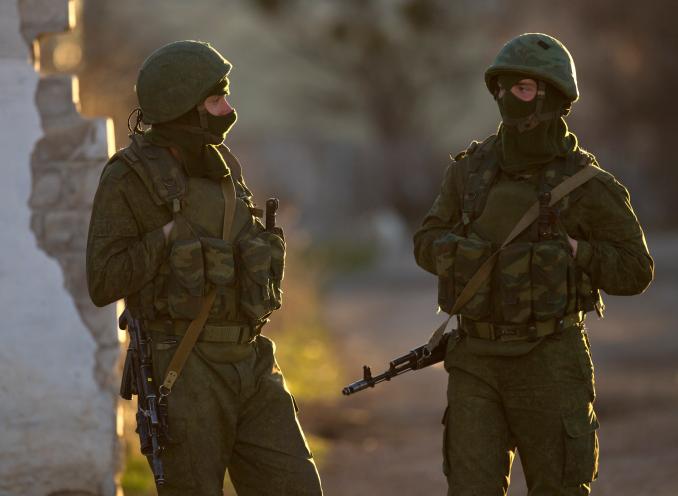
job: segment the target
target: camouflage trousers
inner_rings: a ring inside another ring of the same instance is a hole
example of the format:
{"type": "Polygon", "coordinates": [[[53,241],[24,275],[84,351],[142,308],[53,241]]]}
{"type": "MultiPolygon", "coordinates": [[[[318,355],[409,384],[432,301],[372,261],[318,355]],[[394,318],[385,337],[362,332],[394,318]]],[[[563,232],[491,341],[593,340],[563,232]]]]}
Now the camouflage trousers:
{"type": "MultiPolygon", "coordinates": [[[[233,348],[244,345],[198,341],[168,399],[169,434],[171,439],[162,456],[167,483],[159,490],[159,496],[222,496],[226,469],[239,496],[281,495],[318,496],[322,494],[318,473],[296,415],[296,404],[287,389],[274,357],[274,343],[260,335],[242,360],[233,361],[233,348]]],[[[162,377],[176,348],[177,337],[154,334],[154,364],[158,380],[162,377]]]]}
{"type": "Polygon", "coordinates": [[[445,363],[449,373],[448,404],[444,418],[443,468],[448,481],[448,496],[503,496],[507,494],[511,466],[516,450],[520,455],[530,496],[589,495],[591,482],[597,477],[598,454],[597,421],[593,408],[594,394],[593,368],[585,328],[574,327],[547,337],[528,353],[518,356],[481,356],[469,352],[466,337],[449,345],[445,363]]]}

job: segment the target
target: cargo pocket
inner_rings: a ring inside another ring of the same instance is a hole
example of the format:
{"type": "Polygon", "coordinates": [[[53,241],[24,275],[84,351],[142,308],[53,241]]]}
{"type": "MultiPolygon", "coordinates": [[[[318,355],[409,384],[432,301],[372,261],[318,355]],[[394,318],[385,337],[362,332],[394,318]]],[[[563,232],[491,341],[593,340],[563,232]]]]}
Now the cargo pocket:
{"type": "Polygon", "coordinates": [[[271,288],[269,282],[269,275],[271,271],[272,256],[270,245],[266,239],[257,236],[243,240],[239,245],[242,266],[238,273],[239,287],[239,299],[242,310],[254,321],[258,321],[265,317],[273,310],[271,288]]]}
{"type": "Polygon", "coordinates": [[[596,430],[600,427],[592,403],[590,403],[583,407],[562,415],[565,435],[565,456],[563,472],[563,486],[568,487],[576,486],[591,482],[598,476],[598,458],[599,450],[596,430]]]}
{"type": "Polygon", "coordinates": [[[168,304],[170,315],[175,318],[194,319],[198,314],[202,304],[205,279],[202,246],[198,239],[175,241],[171,249],[170,258],[171,275],[168,282],[168,304]]]}
{"type": "Polygon", "coordinates": [[[165,448],[161,456],[166,480],[171,481],[172,488],[188,490],[192,490],[196,489],[195,471],[193,465],[193,457],[191,452],[191,448],[187,433],[187,421],[182,417],[169,417],[168,424],[168,440],[165,448]]]}
{"type": "Polygon", "coordinates": [[[562,317],[566,311],[568,290],[567,286],[568,276],[568,254],[561,241],[541,241],[533,244],[532,262],[531,267],[533,312],[535,320],[540,321],[562,317]]]}
{"type": "Polygon", "coordinates": [[[455,287],[454,282],[454,263],[458,240],[462,239],[453,233],[449,233],[436,240],[433,244],[433,251],[435,256],[436,266],[436,272],[438,276],[438,304],[441,310],[449,313],[453,307],[456,299],[454,291],[455,287]]]}
{"type": "MultiPolygon", "coordinates": [[[[457,299],[469,281],[491,254],[491,243],[482,240],[473,238],[460,238],[457,244],[456,254],[454,262],[454,286],[455,298],[457,299]]],[[[460,309],[459,313],[469,318],[476,320],[482,320],[488,318],[490,311],[490,277],[487,277],[482,283],[471,299],[460,309]]]]}
{"type": "Polygon", "coordinates": [[[530,269],[532,247],[532,243],[518,243],[507,246],[499,253],[497,264],[497,279],[502,317],[504,322],[520,324],[530,322],[532,315],[532,301],[530,269]]]}

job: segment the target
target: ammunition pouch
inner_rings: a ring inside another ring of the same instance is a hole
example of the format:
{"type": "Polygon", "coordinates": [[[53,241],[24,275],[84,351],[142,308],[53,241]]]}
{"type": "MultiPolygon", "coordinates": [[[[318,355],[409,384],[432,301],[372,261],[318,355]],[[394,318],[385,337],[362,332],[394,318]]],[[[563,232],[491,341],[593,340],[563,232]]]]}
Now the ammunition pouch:
{"type": "Polygon", "coordinates": [[[168,282],[168,307],[170,315],[174,318],[185,319],[192,319],[196,318],[201,308],[205,287],[205,270],[201,243],[199,239],[176,240],[171,249],[169,260],[171,272],[168,282]]]}
{"type": "MultiPolygon", "coordinates": [[[[513,243],[501,250],[491,276],[486,279],[468,302],[459,309],[459,314],[474,321],[488,321],[524,325],[534,321],[539,322],[561,319],[569,312],[586,308],[577,306],[576,299],[579,289],[575,287],[574,262],[568,252],[569,248],[559,239],[546,241],[513,243]]],[[[441,309],[449,313],[463,289],[479,268],[492,255],[491,243],[475,238],[465,238],[449,232],[434,243],[434,250],[439,281],[438,302],[441,309]]]]}
{"type": "Polygon", "coordinates": [[[202,247],[204,257],[206,281],[216,288],[218,294],[225,294],[226,288],[234,285],[235,281],[235,267],[233,253],[233,246],[228,242],[222,239],[202,237],[200,240],[202,247]]]}
{"type": "Polygon", "coordinates": [[[568,274],[571,264],[571,258],[568,252],[569,248],[562,240],[536,242],[532,246],[532,261],[531,266],[533,318],[538,321],[554,318],[558,318],[566,312],[569,294],[568,287],[568,274]]]}
{"type": "Polygon", "coordinates": [[[238,275],[239,301],[240,307],[252,321],[259,322],[266,319],[271,312],[280,308],[282,303],[282,295],[281,284],[284,274],[285,243],[281,237],[271,232],[264,231],[253,236],[247,237],[238,243],[238,275]]]}
{"type": "MultiPolygon", "coordinates": [[[[492,247],[490,243],[480,239],[461,237],[449,232],[434,244],[434,249],[436,253],[436,263],[439,279],[439,294],[438,299],[440,308],[449,313],[454,306],[456,300],[466,285],[480,267],[490,256],[492,252],[492,247]]],[[[459,313],[470,317],[479,320],[489,317],[490,311],[490,279],[483,281],[481,286],[466,304],[461,308],[459,313]]]]}

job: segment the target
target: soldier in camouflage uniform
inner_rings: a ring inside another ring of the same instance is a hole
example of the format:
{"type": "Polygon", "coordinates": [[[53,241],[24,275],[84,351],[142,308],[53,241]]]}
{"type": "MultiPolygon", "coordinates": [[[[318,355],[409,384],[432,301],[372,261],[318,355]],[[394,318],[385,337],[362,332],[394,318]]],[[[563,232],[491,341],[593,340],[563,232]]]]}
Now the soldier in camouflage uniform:
{"type": "Polygon", "coordinates": [[[160,385],[178,343],[208,295],[215,294],[205,326],[167,400],[169,440],[162,457],[167,482],[160,490],[160,496],[221,496],[226,469],[239,495],[322,495],[319,477],[296,415],[296,406],[274,358],[274,343],[259,333],[269,314],[280,306],[280,291],[285,247],[281,231],[267,232],[260,221],[261,211],[253,205],[252,195],[243,181],[238,161],[222,143],[237,116],[226,100],[231,64],[207,43],[181,40],[158,49],[142,64],[136,87],[141,110],[140,118],[152,127],[145,133],[135,126],[131,145],[117,153],[104,168],[93,206],[87,246],[87,270],[90,295],[96,305],[103,306],[124,298],[132,314],[144,324],[152,339],[155,381],[160,385]],[[232,222],[227,221],[225,184],[232,186],[232,222]]]}
{"type": "Polygon", "coordinates": [[[506,43],[485,75],[487,87],[496,100],[503,121],[496,134],[458,154],[445,173],[440,193],[414,238],[416,262],[439,279],[439,306],[448,313],[475,271],[497,250],[527,209],[560,183],[587,167],[595,167],[589,180],[551,207],[545,201],[535,222],[497,254],[493,270],[468,302],[458,310],[460,338],[448,340],[445,366],[450,375],[444,425],[444,468],[451,496],[506,495],[510,469],[517,448],[520,453],[530,496],[587,495],[598,471],[598,421],[592,405],[595,397],[593,368],[584,320],[586,313],[595,309],[602,317],[603,307],[599,289],[613,295],[633,295],[643,292],[653,278],[653,264],[626,189],[597,164],[593,155],[583,150],[563,120],[578,97],[575,67],[569,52],[558,40],[543,34],[524,34],[506,43]]]}

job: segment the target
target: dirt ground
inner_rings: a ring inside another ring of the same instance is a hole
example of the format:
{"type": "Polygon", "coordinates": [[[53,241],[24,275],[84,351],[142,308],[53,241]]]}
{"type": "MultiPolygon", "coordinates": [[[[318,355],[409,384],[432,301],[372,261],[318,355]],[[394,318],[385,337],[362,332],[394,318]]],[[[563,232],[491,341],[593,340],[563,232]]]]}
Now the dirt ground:
{"type": "MultiPolygon", "coordinates": [[[[657,277],[649,290],[637,297],[606,297],[607,314],[604,320],[589,317],[589,330],[595,366],[598,398],[595,406],[600,420],[601,463],[599,479],[594,483],[593,494],[600,496],[678,496],[678,307],[678,241],[677,237],[655,236],[648,240],[657,262],[657,277]]],[[[330,452],[321,467],[325,491],[328,496],[430,495],[447,493],[441,469],[441,418],[444,408],[447,375],[442,366],[400,376],[395,381],[347,398],[339,398],[335,404],[310,406],[301,418],[307,429],[329,440],[330,452]]],[[[348,381],[359,379],[363,363],[369,364],[375,373],[381,372],[389,360],[423,342],[442,319],[435,311],[435,279],[415,267],[412,259],[405,253],[377,269],[337,280],[326,299],[327,317],[348,370],[353,372],[348,381]]],[[[527,494],[518,460],[514,465],[509,495],[515,496],[527,494]]]]}

